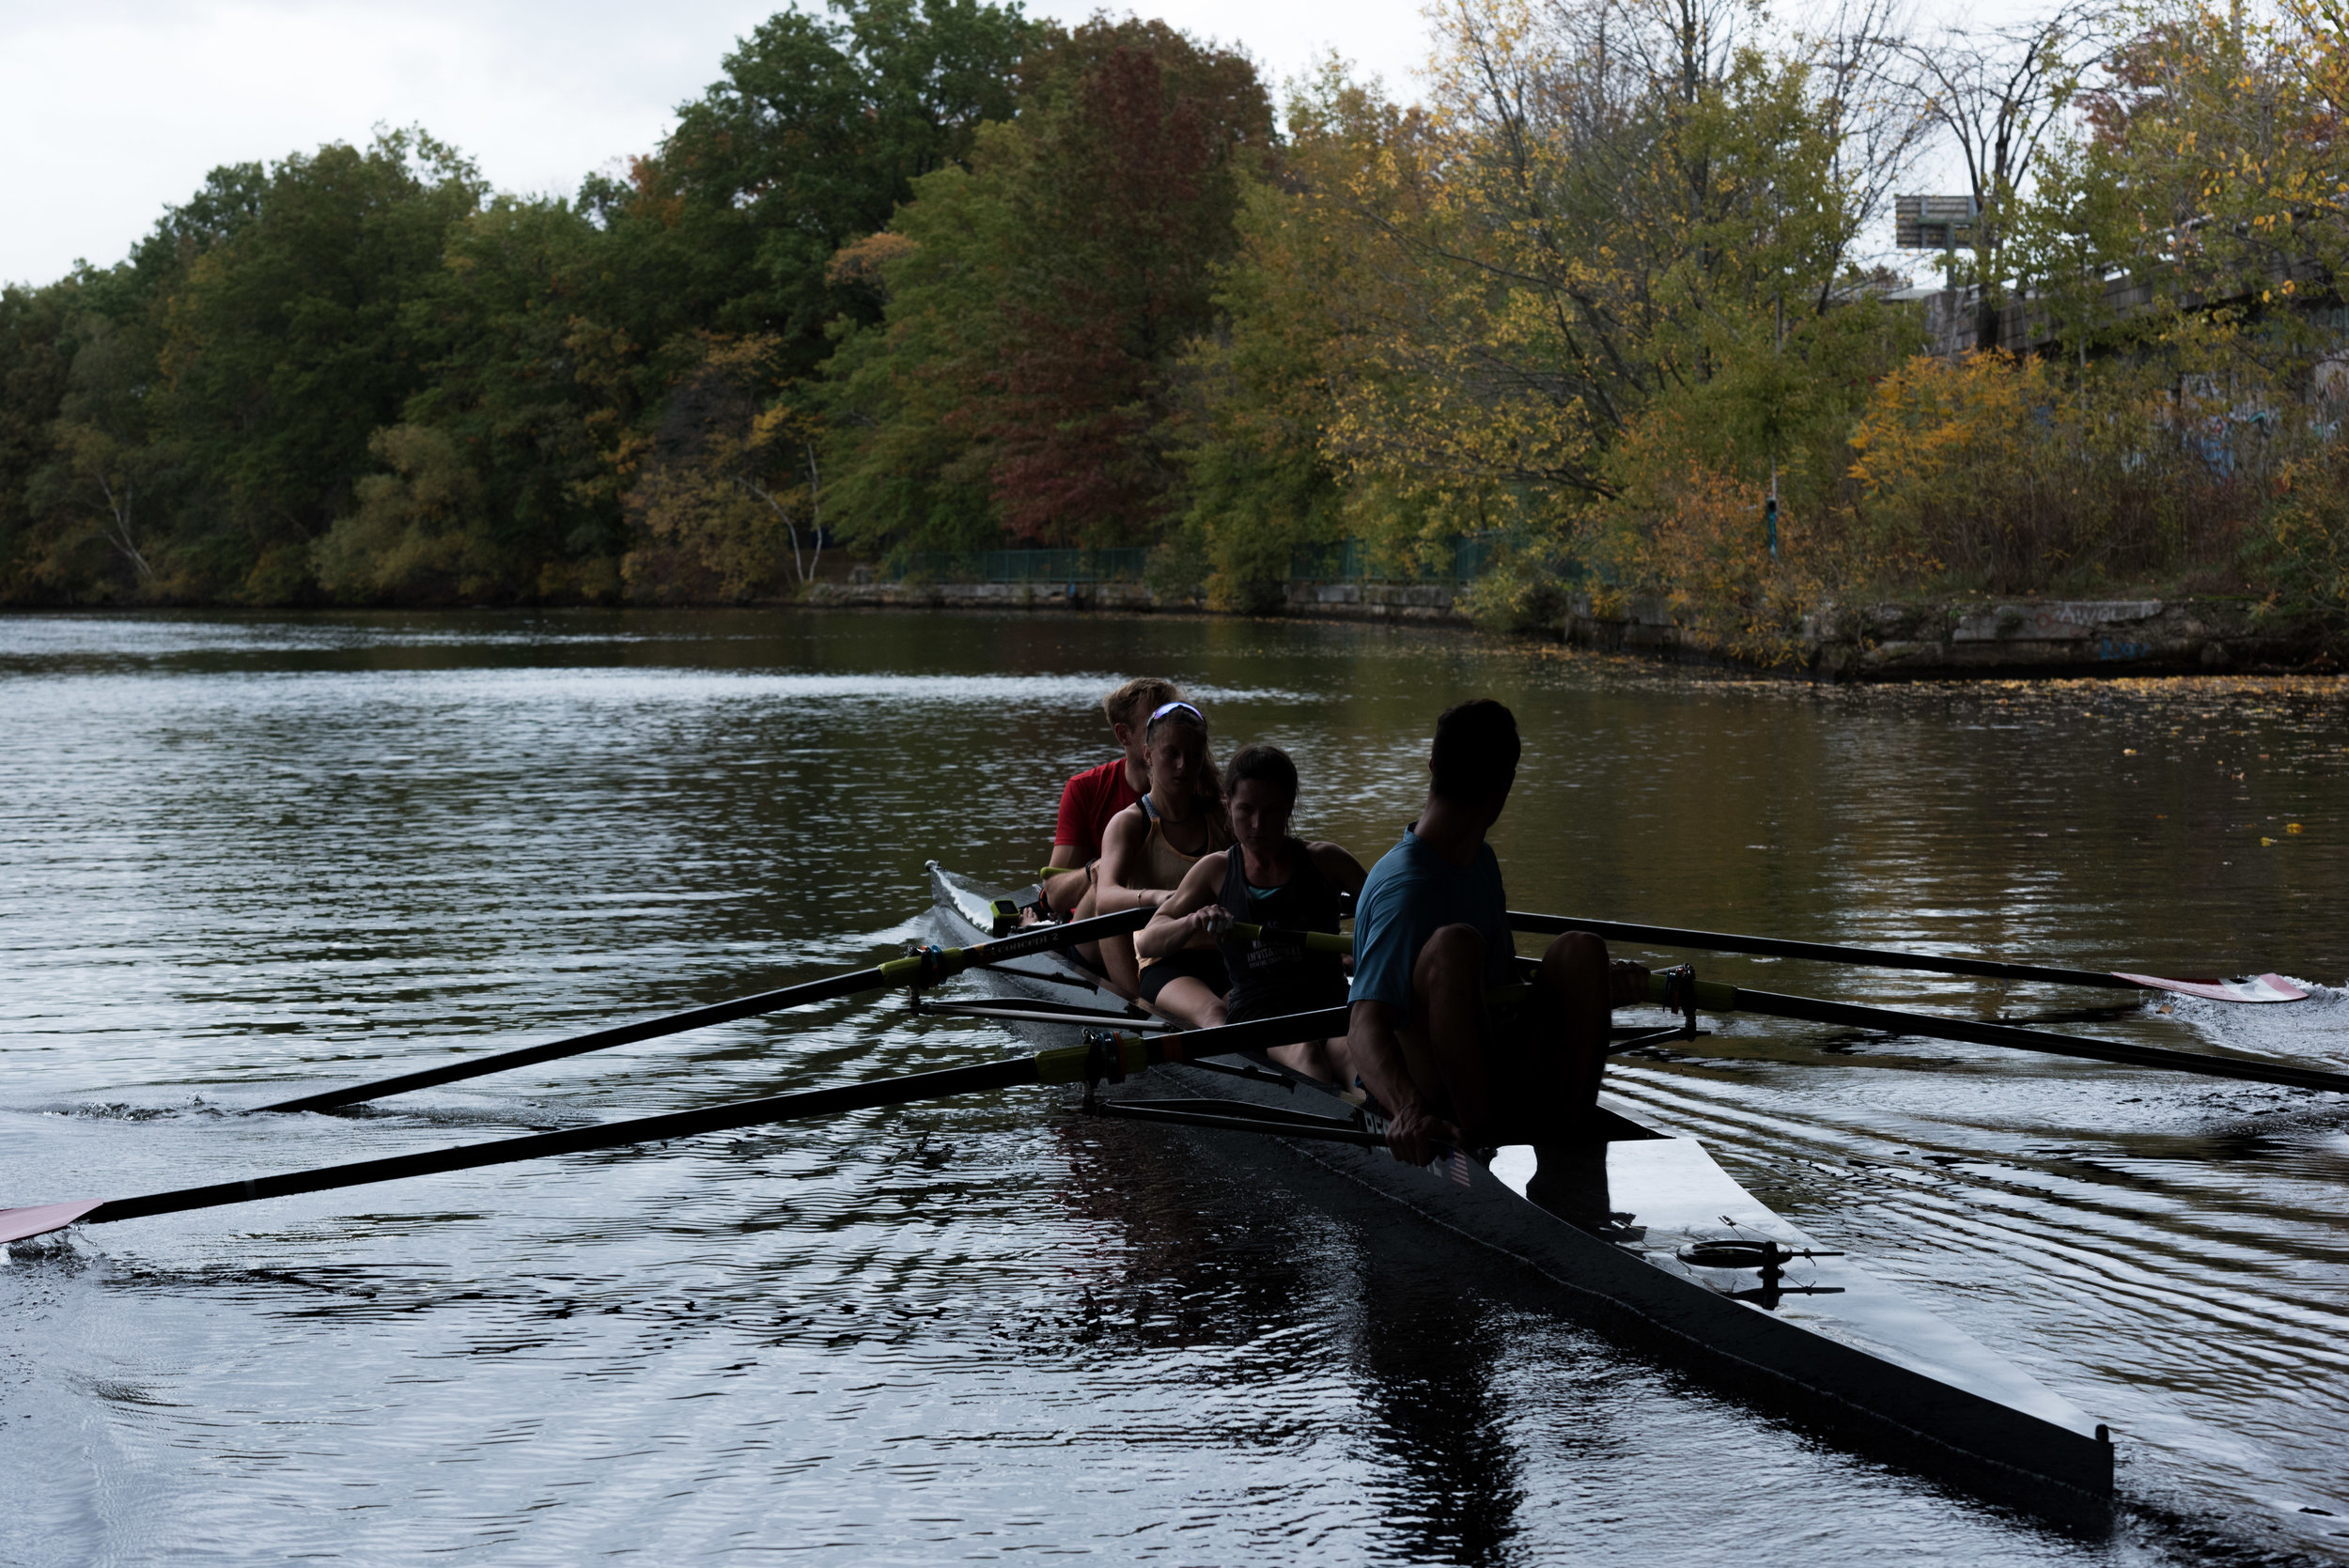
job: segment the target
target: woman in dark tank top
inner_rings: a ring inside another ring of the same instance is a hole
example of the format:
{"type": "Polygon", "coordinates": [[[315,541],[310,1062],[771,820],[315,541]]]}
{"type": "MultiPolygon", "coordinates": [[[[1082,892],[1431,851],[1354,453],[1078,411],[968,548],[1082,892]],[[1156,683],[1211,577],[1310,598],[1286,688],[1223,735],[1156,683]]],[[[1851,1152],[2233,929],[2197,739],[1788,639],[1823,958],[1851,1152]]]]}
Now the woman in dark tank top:
{"type": "MultiPolygon", "coordinates": [[[[1340,846],[1294,839],[1287,831],[1299,790],[1294,763],[1276,747],[1245,747],[1232,758],[1224,779],[1227,817],[1237,845],[1202,858],[1136,940],[1137,950],[1173,949],[1198,936],[1217,941],[1231,986],[1211,1023],[1274,1017],[1343,1005],[1347,998],[1344,959],[1308,952],[1298,942],[1240,940],[1228,930],[1235,922],[1294,930],[1338,931],[1340,893],[1359,893],[1365,877],[1362,866],[1340,846]]],[[[1341,1035],[1279,1047],[1266,1053],[1284,1065],[1328,1081],[1349,1082],[1343,1070],[1341,1035]]]]}
{"type": "MultiPolygon", "coordinates": [[[[1226,1019],[1231,1023],[1346,1004],[1347,986],[1343,960],[1335,955],[1308,952],[1300,943],[1243,939],[1226,931],[1218,939],[1231,984],[1225,998],[1226,1019]]],[[[1239,852],[1230,853],[1218,902],[1234,921],[1289,931],[1339,931],[1340,893],[1304,841],[1284,835],[1276,861],[1254,869],[1287,879],[1280,885],[1260,888],[1252,881],[1245,843],[1239,852]]]]}

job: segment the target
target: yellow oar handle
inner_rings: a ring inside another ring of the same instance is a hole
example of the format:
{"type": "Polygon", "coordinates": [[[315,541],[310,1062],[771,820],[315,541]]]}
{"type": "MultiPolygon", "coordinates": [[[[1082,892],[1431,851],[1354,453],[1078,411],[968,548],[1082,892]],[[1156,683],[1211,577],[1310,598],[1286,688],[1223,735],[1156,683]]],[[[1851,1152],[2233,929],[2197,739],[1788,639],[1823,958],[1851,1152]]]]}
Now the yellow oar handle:
{"type": "MultiPolygon", "coordinates": [[[[1717,1013],[1738,1011],[1738,988],[1725,983],[1696,980],[1684,983],[1693,985],[1696,1006],[1704,1011],[1717,1013]]],[[[1681,1003],[1681,998],[1672,992],[1674,970],[1653,970],[1647,978],[1650,1002],[1677,1008],[1681,1003]]]]}
{"type": "MultiPolygon", "coordinates": [[[[1300,932],[1282,930],[1272,933],[1272,940],[1299,943],[1309,952],[1349,955],[1354,951],[1351,938],[1334,933],[1313,931],[1300,932]]],[[[1266,927],[1253,924],[1235,922],[1226,929],[1245,941],[1266,939],[1266,927]]]]}

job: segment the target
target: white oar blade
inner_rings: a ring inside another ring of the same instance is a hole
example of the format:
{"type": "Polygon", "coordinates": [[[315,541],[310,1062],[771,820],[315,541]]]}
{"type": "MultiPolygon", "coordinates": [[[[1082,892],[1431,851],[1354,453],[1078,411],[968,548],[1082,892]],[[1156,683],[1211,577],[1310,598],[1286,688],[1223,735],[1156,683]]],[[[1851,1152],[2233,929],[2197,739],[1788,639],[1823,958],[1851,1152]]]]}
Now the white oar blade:
{"type": "Polygon", "coordinates": [[[2222,1002],[2248,1003],[2280,1003],[2306,1000],[2309,992],[2275,972],[2230,980],[2183,980],[2115,971],[2116,977],[2144,987],[2197,997],[2222,1002]]]}
{"type": "Polygon", "coordinates": [[[86,1200],[0,1210],[0,1244],[26,1239],[63,1229],[101,1204],[104,1200],[86,1200]]]}

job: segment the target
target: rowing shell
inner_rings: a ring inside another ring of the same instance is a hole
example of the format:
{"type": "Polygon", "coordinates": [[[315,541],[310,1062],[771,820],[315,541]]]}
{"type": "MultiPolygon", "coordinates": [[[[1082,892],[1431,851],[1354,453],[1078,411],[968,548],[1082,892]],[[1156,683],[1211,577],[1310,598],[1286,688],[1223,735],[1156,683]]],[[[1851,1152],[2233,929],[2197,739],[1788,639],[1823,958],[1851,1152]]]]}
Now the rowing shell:
{"type": "MultiPolygon", "coordinates": [[[[1321,1141],[1293,1143],[1306,1157],[1449,1229],[1526,1264],[1560,1289],[1562,1304],[1606,1331],[1661,1351],[1724,1384],[1888,1459],[2069,1524],[2099,1528],[2109,1522],[2114,1452],[2106,1428],[1971,1338],[1812,1239],[1741,1188],[1694,1140],[1657,1132],[1602,1095],[1609,1133],[1603,1154],[1567,1171],[1539,1170],[1532,1147],[1501,1148],[1486,1165],[1462,1159],[1426,1171],[1396,1162],[1385,1150],[1321,1141]]],[[[1062,982],[990,970],[975,978],[1021,1010],[1020,1032],[1066,1046],[1078,1026],[1048,1022],[1050,1007],[1083,999],[1084,971],[1062,958],[1031,960],[1062,982]]],[[[1118,1092],[1230,1101],[1278,1116],[1297,1106],[1297,1085],[1170,1066],[1118,1092]]],[[[944,945],[966,946],[988,933],[991,904],[1006,893],[931,865],[935,917],[944,945]]]]}

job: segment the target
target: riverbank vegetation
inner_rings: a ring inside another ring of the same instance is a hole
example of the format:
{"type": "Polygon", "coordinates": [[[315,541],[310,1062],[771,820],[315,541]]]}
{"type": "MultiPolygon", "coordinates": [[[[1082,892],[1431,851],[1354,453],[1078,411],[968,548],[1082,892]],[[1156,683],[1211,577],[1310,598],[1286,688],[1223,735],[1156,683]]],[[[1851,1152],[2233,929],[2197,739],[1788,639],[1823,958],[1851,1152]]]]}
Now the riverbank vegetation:
{"type": "Polygon", "coordinates": [[[859,0],[759,26],[660,146],[566,199],[507,195],[422,129],[218,171],[120,262],[0,293],[0,601],[25,603],[713,602],[789,595],[831,564],[1025,545],[1148,547],[1153,582],[1241,609],[1274,601],[1300,551],[1341,546],[1402,575],[1447,561],[1465,536],[1488,547],[1469,602],[1497,625],[1544,622],[1569,593],[1664,595],[1727,644],[1766,656],[1818,601],[1926,592],[2223,591],[2339,614],[2349,606],[2349,472],[2335,399],[2349,393],[2339,271],[2348,236],[2336,131],[2349,101],[2349,43],[2322,0],[2219,10],[2181,0],[2099,10],[2077,1],[2005,35],[1905,33],[1864,0],[1802,27],[1714,0],[1463,0],[1439,13],[1416,103],[1332,65],[1275,97],[1242,53],[1142,19],[1061,27],[974,0],[859,0]],[[1935,263],[1955,291],[1921,303],[1883,263],[1885,219],[1929,154],[1964,167],[1974,216],[1935,263]]]}

